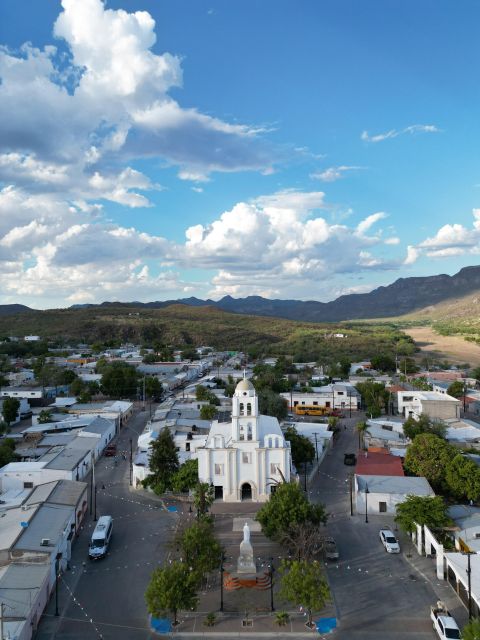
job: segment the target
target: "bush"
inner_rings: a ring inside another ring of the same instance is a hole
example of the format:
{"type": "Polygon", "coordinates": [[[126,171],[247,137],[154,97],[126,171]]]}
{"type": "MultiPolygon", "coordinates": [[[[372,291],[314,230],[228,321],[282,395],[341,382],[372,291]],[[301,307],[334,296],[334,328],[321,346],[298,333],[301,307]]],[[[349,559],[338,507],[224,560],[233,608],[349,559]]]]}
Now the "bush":
{"type": "Polygon", "coordinates": [[[204,625],[208,627],[212,627],[215,625],[216,619],[216,614],[213,612],[209,612],[206,616],[204,621],[203,622],[204,625]]]}
{"type": "Polygon", "coordinates": [[[290,619],[288,612],[284,611],[280,611],[276,613],[276,624],[278,624],[278,626],[286,626],[288,623],[290,619]]]}

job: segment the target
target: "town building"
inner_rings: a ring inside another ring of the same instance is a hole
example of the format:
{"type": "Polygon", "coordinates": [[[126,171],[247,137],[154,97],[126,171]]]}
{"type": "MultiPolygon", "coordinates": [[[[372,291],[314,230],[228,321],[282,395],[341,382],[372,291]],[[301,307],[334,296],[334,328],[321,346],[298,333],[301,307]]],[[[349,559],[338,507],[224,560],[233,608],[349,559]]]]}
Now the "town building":
{"type": "Polygon", "coordinates": [[[232,401],[232,413],[231,422],[213,421],[205,446],[196,450],[199,463],[199,480],[214,485],[216,498],[228,502],[238,502],[246,500],[266,502],[278,483],[290,480],[291,462],[290,444],[285,439],[276,418],[259,414],[258,405],[258,398],[252,383],[244,377],[237,385],[232,401]]]}
{"type": "Polygon", "coordinates": [[[421,414],[425,414],[431,418],[444,420],[450,418],[459,418],[461,405],[459,400],[445,393],[441,393],[432,391],[401,391],[397,392],[398,411],[406,418],[411,417],[418,419],[421,414]]]}

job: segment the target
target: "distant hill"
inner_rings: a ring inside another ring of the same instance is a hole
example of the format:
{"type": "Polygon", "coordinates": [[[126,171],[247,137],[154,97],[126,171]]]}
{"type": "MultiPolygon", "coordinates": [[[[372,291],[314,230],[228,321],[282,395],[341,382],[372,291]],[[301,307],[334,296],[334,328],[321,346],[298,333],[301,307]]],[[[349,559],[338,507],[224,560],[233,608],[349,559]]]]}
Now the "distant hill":
{"type": "Polygon", "coordinates": [[[14,315],[20,313],[31,312],[34,310],[24,305],[18,304],[8,304],[4,305],[0,305],[0,316],[7,316],[14,315]]]}
{"type": "MultiPolygon", "coordinates": [[[[127,303],[103,302],[100,307],[126,307],[159,309],[178,304],[195,307],[206,306],[214,307],[233,313],[282,318],[310,322],[336,322],[344,320],[396,317],[414,312],[450,299],[476,293],[480,294],[480,266],[462,268],[458,273],[452,276],[442,274],[433,276],[404,278],[398,279],[391,285],[379,287],[368,293],[344,295],[330,302],[267,299],[259,296],[251,296],[235,299],[228,295],[217,301],[200,299],[193,297],[176,300],[160,301],[144,303],[136,302],[127,303]]],[[[89,305],[82,305],[83,309],[89,305]]]]}

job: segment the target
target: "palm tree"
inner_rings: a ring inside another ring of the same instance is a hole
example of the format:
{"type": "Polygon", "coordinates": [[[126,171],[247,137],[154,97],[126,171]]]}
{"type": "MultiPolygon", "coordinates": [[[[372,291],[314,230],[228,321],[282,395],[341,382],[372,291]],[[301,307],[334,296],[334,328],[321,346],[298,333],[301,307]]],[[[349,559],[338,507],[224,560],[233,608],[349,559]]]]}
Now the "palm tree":
{"type": "Polygon", "coordinates": [[[358,434],[358,445],[359,449],[365,448],[365,435],[369,433],[368,429],[368,425],[366,421],[361,421],[356,424],[356,430],[358,434]]]}

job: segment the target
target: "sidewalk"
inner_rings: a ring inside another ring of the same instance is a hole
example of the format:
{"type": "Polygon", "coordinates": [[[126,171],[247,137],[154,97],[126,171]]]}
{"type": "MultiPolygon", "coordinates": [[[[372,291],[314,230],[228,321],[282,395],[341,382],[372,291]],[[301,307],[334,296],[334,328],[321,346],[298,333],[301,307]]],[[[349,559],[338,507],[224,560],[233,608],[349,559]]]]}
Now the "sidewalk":
{"type": "MultiPolygon", "coordinates": [[[[400,541],[404,558],[418,575],[418,579],[430,584],[438,599],[444,602],[461,629],[468,621],[468,611],[454,590],[446,580],[439,579],[436,574],[436,564],[435,559],[419,555],[416,548],[408,535],[400,531],[395,532],[400,541]]],[[[436,603],[432,601],[432,606],[436,603]]]]}

